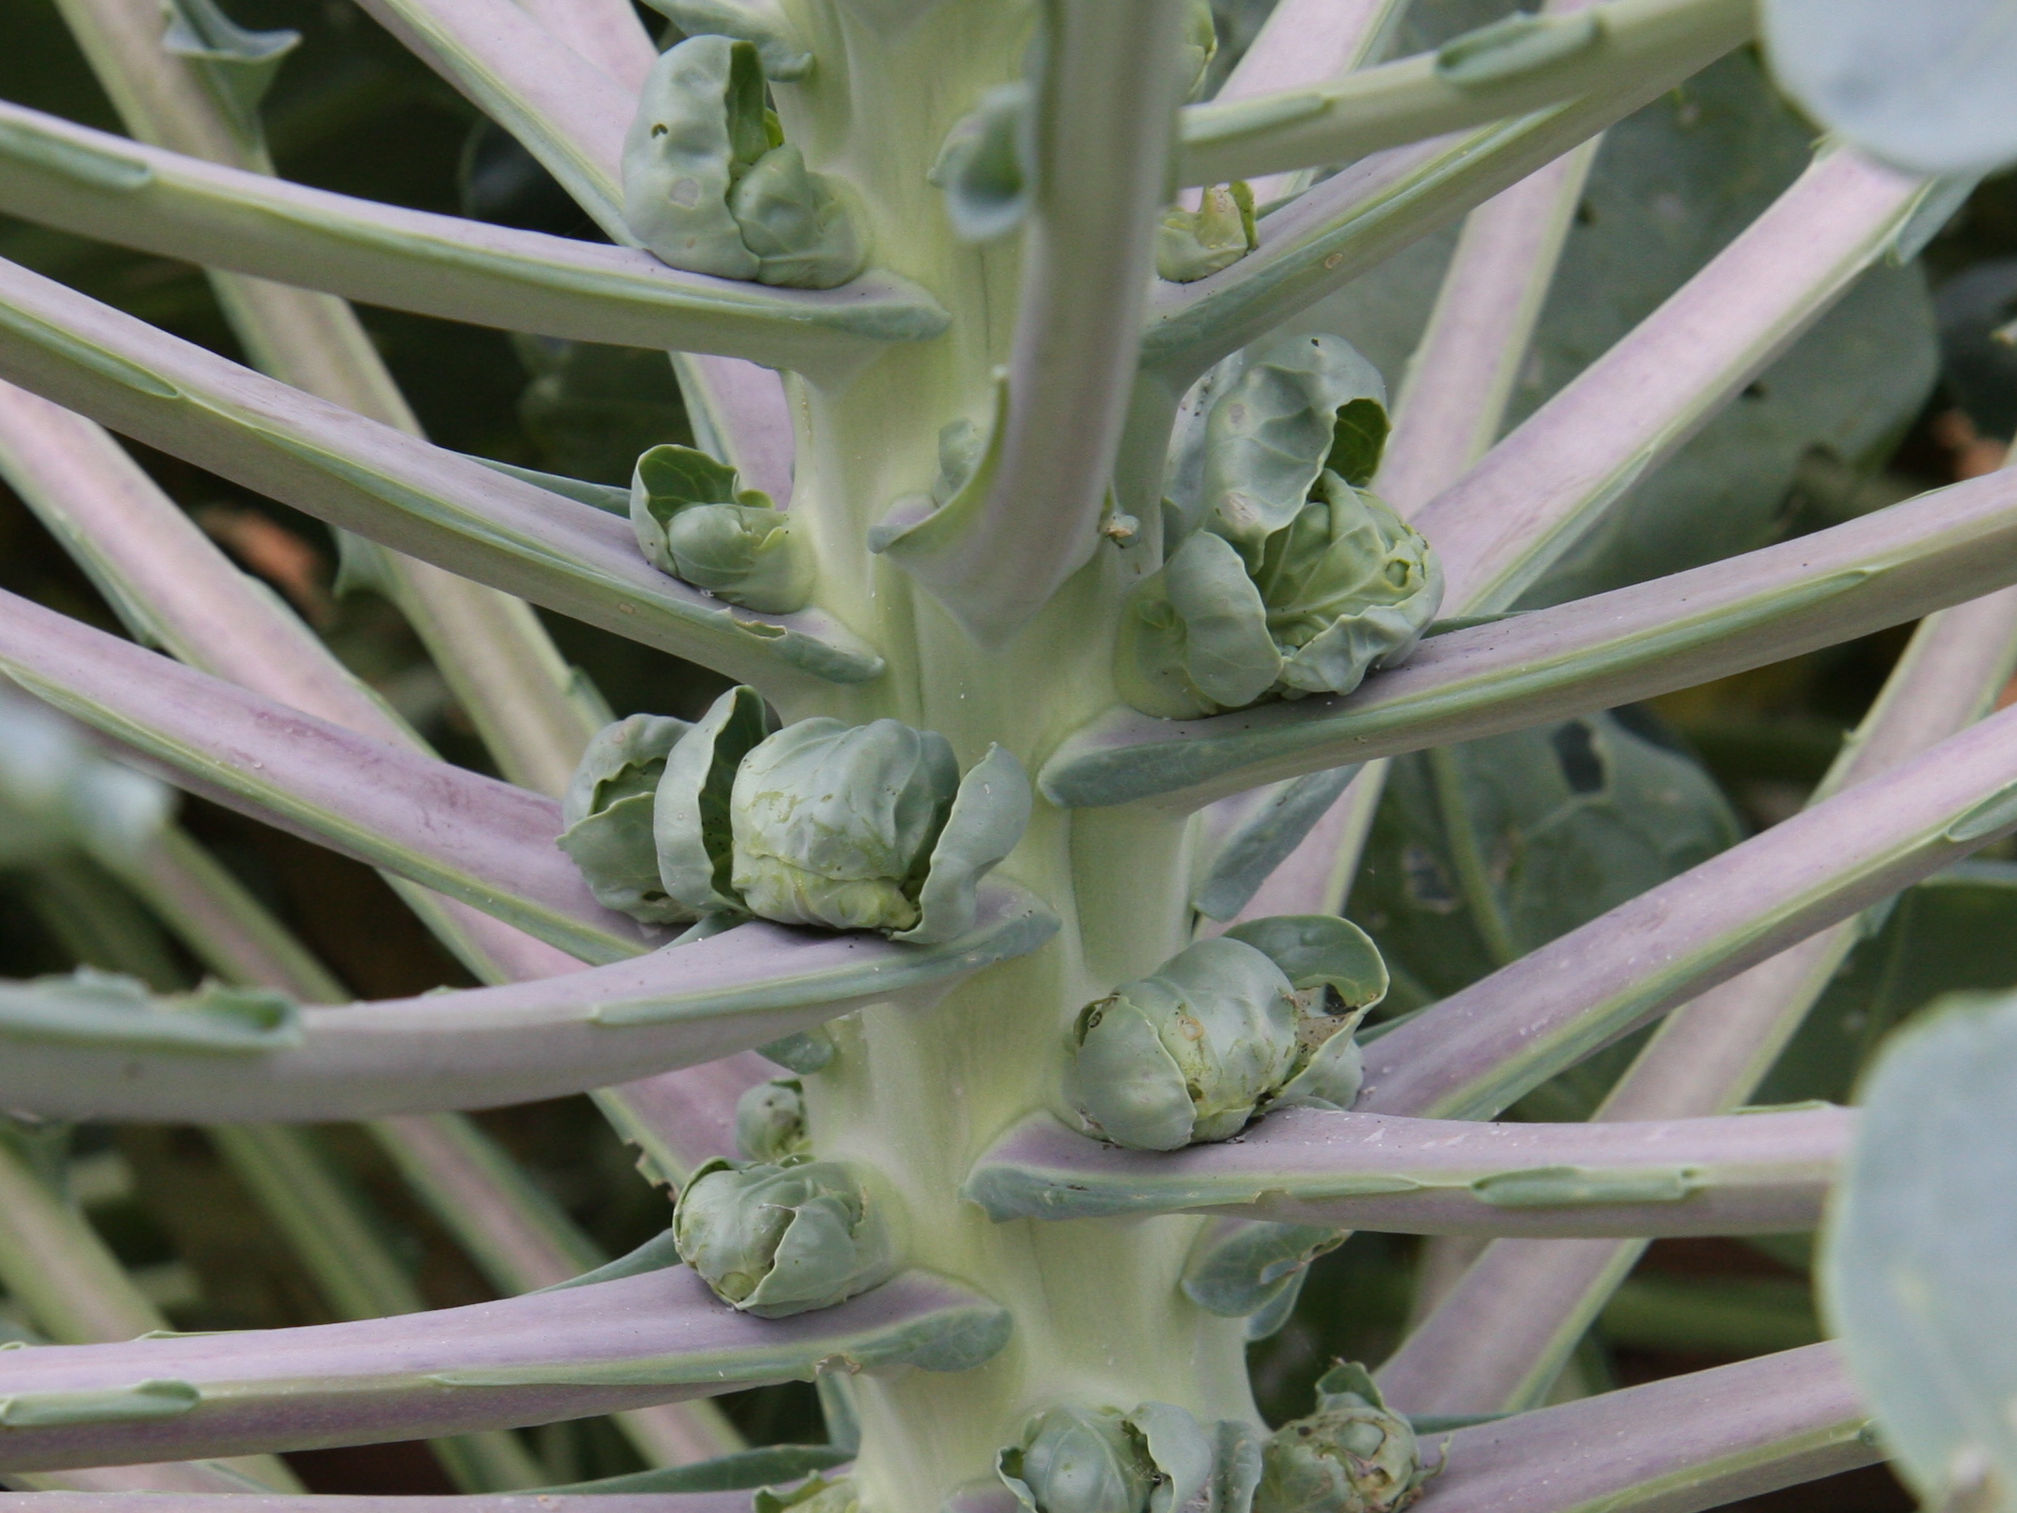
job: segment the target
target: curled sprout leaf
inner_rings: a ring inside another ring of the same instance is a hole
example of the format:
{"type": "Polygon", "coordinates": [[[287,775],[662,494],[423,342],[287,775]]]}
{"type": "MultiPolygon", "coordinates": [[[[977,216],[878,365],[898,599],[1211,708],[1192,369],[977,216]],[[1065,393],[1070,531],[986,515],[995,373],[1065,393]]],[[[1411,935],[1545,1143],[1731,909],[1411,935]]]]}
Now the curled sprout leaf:
{"type": "Polygon", "coordinates": [[[859,1494],[851,1478],[841,1477],[830,1479],[817,1474],[795,1486],[787,1488],[767,1487],[756,1490],[752,1500],[752,1513],[785,1513],[789,1509],[800,1513],[855,1513],[861,1506],[859,1494]]]}
{"type": "Polygon", "coordinates": [[[774,1163],[811,1154],[802,1084],[797,1078],[773,1078],[749,1088],[738,1098],[735,1114],[735,1137],[738,1150],[751,1161],[774,1163]]]}
{"type": "Polygon", "coordinates": [[[1246,706],[1268,696],[1295,698],[1312,693],[1350,693],[1372,669],[1398,664],[1413,651],[1441,604],[1444,577],[1430,545],[1380,500],[1327,469],[1318,480],[1319,497],[1307,503],[1285,527],[1248,544],[1236,546],[1213,527],[1187,537],[1163,567],[1136,587],[1125,606],[1116,653],[1116,678],[1124,698],[1146,714],[1186,719],[1246,706]]]}
{"type": "Polygon", "coordinates": [[[930,183],[944,191],[947,213],[957,236],[970,243],[997,239],[1015,229],[1029,212],[1034,179],[1035,141],[1034,85],[1019,79],[984,92],[974,109],[954,124],[927,176],[930,183]]]}
{"type": "Polygon", "coordinates": [[[672,1231],[679,1254],[720,1298],[740,1310],[771,1319],[831,1306],[887,1280],[897,1269],[898,1257],[887,1219],[854,1170],[842,1163],[793,1160],[776,1163],[709,1162],[698,1169],[678,1198],[672,1231]]]}
{"type": "Polygon", "coordinates": [[[692,728],[685,720],[640,714],[606,726],[589,741],[562,801],[563,831],[557,842],[580,867],[597,901],[648,924],[691,922],[697,912],[666,893],[660,877],[652,823],[656,791],[672,748],[692,728]]]}
{"type": "Polygon", "coordinates": [[[669,896],[699,914],[747,912],[730,882],[732,835],[730,808],[736,773],[743,758],[778,727],[758,693],[740,685],[723,694],[670,753],[657,791],[653,819],[653,833],[661,880],[669,896]]]}
{"type": "Polygon", "coordinates": [[[1166,1150],[1228,1138],[1269,1107],[1302,1104],[1347,1109],[1358,1092],[1362,1066],[1351,1034],[1364,1010],[1386,992],[1386,972],[1371,941],[1346,920],[1318,916],[1285,916],[1255,922],[1219,938],[1195,942],[1148,977],[1126,984],[1084,1009],[1072,1028],[1066,1095],[1088,1131],[1129,1148],[1166,1150]],[[1344,1013],[1329,1013],[1326,995],[1335,992],[1344,1000],[1344,1013]]]}
{"type": "Polygon", "coordinates": [[[1253,195],[1247,183],[1238,180],[1230,185],[1205,188],[1198,209],[1173,208],[1164,214],[1157,233],[1156,267],[1158,276],[1169,282],[1191,283],[1225,270],[1259,246],[1253,195]]]}
{"type": "Polygon", "coordinates": [[[624,217],[643,245],[668,265],[694,272],[792,287],[832,288],[852,280],[866,266],[868,250],[839,181],[807,170],[797,149],[785,146],[764,103],[764,73],[756,45],[722,36],[693,36],[662,54],[647,78],[623,151],[624,217]]]}
{"type": "Polygon", "coordinates": [[[1058,1405],[1029,1419],[1018,1442],[997,1454],[997,1474],[1022,1508],[1034,1513],[1248,1513],[1261,1473],[1261,1437],[1251,1426],[1229,1420],[1202,1426],[1189,1411],[1171,1404],[1150,1402],[1125,1415],[1117,1409],[1058,1405]]]}
{"type": "Polygon", "coordinates": [[[804,608],[811,598],[815,568],[810,548],[794,531],[789,515],[775,509],[768,494],[741,487],[738,472],[695,449],[666,443],[639,456],[631,482],[630,515],[641,550],[653,566],[729,602],[762,613],[786,614],[804,608]]]}
{"type": "Polygon", "coordinates": [[[1357,488],[1372,482],[1389,430],[1384,382],[1377,371],[1347,343],[1335,337],[1319,334],[1293,337],[1272,346],[1247,365],[1216,399],[1206,420],[1202,505],[1216,513],[1221,531],[1246,549],[1297,518],[1326,468],[1357,488]]]}
{"type": "Polygon", "coordinates": [[[285,59],[303,39],[297,30],[252,30],[237,25],[211,0],[166,0],[167,26],[161,41],[164,50],[193,64],[196,73],[235,129],[246,140],[257,141],[261,135],[258,108],[285,59]]]}
{"type": "Polygon", "coordinates": [[[1317,1410],[1284,1426],[1268,1439],[1263,1449],[1263,1472],[1254,1501],[1254,1513],[1398,1513],[1416,1501],[1433,1471],[1424,1468],[1415,1432],[1405,1417],[1388,1410],[1369,1374],[1357,1363],[1340,1363],[1319,1379],[1317,1410]]]}
{"type": "Polygon", "coordinates": [[[793,82],[805,78],[813,69],[814,57],[792,34],[788,22],[773,5],[760,0],[645,0],[688,37],[708,35],[726,37],[755,46],[765,77],[776,82],[793,82]]]}

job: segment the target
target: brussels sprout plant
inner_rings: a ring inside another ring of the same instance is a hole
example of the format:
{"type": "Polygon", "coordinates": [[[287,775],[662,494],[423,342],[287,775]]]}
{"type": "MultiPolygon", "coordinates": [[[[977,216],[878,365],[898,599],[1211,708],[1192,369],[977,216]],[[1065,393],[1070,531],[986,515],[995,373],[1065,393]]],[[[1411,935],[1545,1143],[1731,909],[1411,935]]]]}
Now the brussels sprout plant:
{"type": "MultiPolygon", "coordinates": [[[[2017,659],[2017,473],[1782,510],[1794,484],[1877,457],[1925,399],[1929,320],[1916,258],[1987,171],[2017,160],[2009,0],[1550,0],[809,0],[89,0],[21,0],[0,22],[10,44],[60,15],[123,129],[2,101],[0,472],[84,577],[0,602],[0,862],[53,946],[0,986],[0,1480],[4,1507],[209,1510],[302,1487],[290,1452],[425,1440],[469,1513],[570,1506],[589,1493],[665,1513],[1439,1513],[1708,1508],[1890,1458],[1929,1507],[2017,1511],[2009,1192],[2007,1147],[1954,1135],[2017,1071],[2001,999],[1937,1015],[1857,1112],[1841,1047],[1948,987],[2010,989],[2017,959],[1963,972],[1924,940],[2009,938],[2001,843],[2017,829],[2017,712],[1990,713],[2017,659]],[[328,1321],[181,1332],[86,1214],[79,1162],[145,1124],[199,1126],[301,1259],[328,1321]],[[1636,704],[1918,622],[1850,736],[1752,836],[1705,766],[1636,704]],[[1634,1263],[1664,1237],[1759,1246],[1798,1276],[1828,1215],[1818,1270],[1841,1342],[1749,1332],[1723,1365],[1615,1388],[1584,1345],[1647,1297],[1634,1263]],[[395,42],[477,112],[457,216],[358,194],[347,169],[279,175],[348,97],[289,89],[320,50],[395,42]],[[177,817],[168,784],[373,868],[467,975],[360,994],[296,934],[303,912],[177,817]],[[637,1154],[653,1239],[613,1260],[467,1114],[583,1094],[637,1154]],[[456,396],[375,343],[350,303],[512,336],[540,377],[522,407],[438,444],[422,435],[456,396]],[[271,544],[308,517],[412,634],[431,704],[232,564],[220,541],[316,611],[271,544]],[[319,1124],[353,1124],[491,1297],[433,1309],[319,1124]],[[828,1443],[748,1445],[715,1397],[815,1382],[828,1443]],[[64,251],[84,238],[207,278],[179,307],[64,251]],[[1335,1279],[1363,1255],[1412,1281],[1412,1312],[1335,1279]],[[1937,1206],[1952,1244],[1898,1248],[1937,1206]],[[1761,1109],[1788,1071],[1840,1070],[1761,1109]]],[[[335,1491],[271,1506],[361,1510],[335,1491]]]]}

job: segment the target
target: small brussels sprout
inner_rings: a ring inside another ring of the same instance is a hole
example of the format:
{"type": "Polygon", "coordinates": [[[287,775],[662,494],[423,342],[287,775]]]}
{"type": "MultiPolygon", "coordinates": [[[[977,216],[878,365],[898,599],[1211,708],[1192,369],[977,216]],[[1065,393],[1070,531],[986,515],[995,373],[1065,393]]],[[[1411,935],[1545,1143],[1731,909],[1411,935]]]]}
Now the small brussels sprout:
{"type": "Polygon", "coordinates": [[[1260,1436],[1251,1426],[1230,1420],[1203,1426],[1187,1409],[1151,1401],[1124,1415],[1117,1410],[1057,1406],[1030,1418],[1017,1445],[999,1452],[996,1473],[1029,1513],[1247,1513],[1260,1475],[1260,1436]]]}
{"type": "Polygon", "coordinates": [[[1156,267],[1159,278],[1173,282],[1195,282],[1228,268],[1259,246],[1252,192],[1245,182],[1237,181],[1229,185],[1205,188],[1198,209],[1174,208],[1164,213],[1157,233],[1156,267]]]}
{"type": "Polygon", "coordinates": [[[811,598],[814,570],[811,552],[795,533],[791,521],[762,491],[742,488],[736,470],[697,450],[668,443],[653,448],[638,457],[631,481],[630,515],[641,551],[652,565],[726,601],[764,613],[790,613],[804,607],[811,598]]]}
{"type": "Polygon", "coordinates": [[[986,90],[973,110],[954,124],[927,175],[928,182],[944,191],[948,216],[957,235],[968,242],[983,242],[1003,236],[1015,228],[1029,211],[1034,177],[1035,91],[1028,80],[1017,80],[986,90]]]}
{"type": "Polygon", "coordinates": [[[1026,1425],[1019,1445],[1001,1451],[996,1464],[1002,1481],[1030,1513],[1148,1513],[1150,1494],[1157,1475],[1144,1438],[1118,1410],[1058,1406],[1035,1415],[1026,1425]]]}
{"type": "Polygon", "coordinates": [[[1072,1030],[1073,1063],[1068,1094],[1088,1129],[1115,1143],[1137,1149],[1173,1150],[1191,1143],[1219,1140],[1238,1132],[1290,1073],[1297,1053],[1296,1001],[1291,983],[1264,953],[1241,942],[1220,938],[1195,942],[1149,977],[1125,984],[1081,1012],[1072,1030]]]}
{"type": "Polygon", "coordinates": [[[697,912],[666,894],[659,873],[652,833],[653,798],[670,752],[690,727],[686,721],[668,717],[636,715],[604,727],[589,742],[561,803],[564,828],[557,843],[576,861],[598,902],[651,925],[693,921],[697,912]]]}
{"type": "Polygon", "coordinates": [[[810,1155],[802,1083],[796,1078],[774,1078],[750,1087],[738,1098],[735,1114],[735,1141],[743,1156],[753,1161],[776,1163],[791,1157],[810,1155]]]}
{"type": "Polygon", "coordinates": [[[849,281],[866,265],[868,250],[837,181],[807,170],[797,149],[784,146],[776,120],[764,106],[764,72],[757,45],[717,34],[690,37],[661,55],[647,79],[625,142],[622,163],[625,220],[643,245],[667,265],[694,272],[792,287],[831,288],[849,281]]]}
{"type": "Polygon", "coordinates": [[[1198,99],[1205,87],[1208,71],[1218,51],[1219,43],[1211,0],[1186,0],[1184,35],[1179,54],[1179,76],[1185,81],[1184,97],[1193,100],[1198,99]]]}
{"type": "Polygon", "coordinates": [[[738,1309],[770,1319],[835,1305],[888,1279],[898,1267],[895,1247],[885,1216],[854,1170],[839,1163],[790,1159],[777,1163],[708,1162],[696,1171],[677,1200],[672,1237],[680,1255],[719,1297],[738,1309]]]}
{"type": "Polygon", "coordinates": [[[1122,986],[1082,1011],[1073,1027],[1065,1094],[1088,1131],[1129,1148],[1166,1150],[1228,1138],[1269,1107],[1305,1104],[1347,1109],[1358,1091],[1361,1061],[1350,1033],[1362,1011],[1385,992],[1386,977],[1376,949],[1357,927],[1333,916],[1288,916],[1252,922],[1217,938],[1193,943],[1150,976],[1122,986]],[[1330,1013],[1326,999],[1333,992],[1344,1001],[1345,1013],[1330,1013]]]}
{"type": "Polygon", "coordinates": [[[1262,1477],[1254,1500],[1254,1513],[1395,1513],[1415,1502],[1433,1471],[1423,1466],[1416,1435],[1405,1417],[1389,1411],[1367,1371],[1353,1362],[1334,1366],[1317,1384],[1318,1410],[1279,1429],[1264,1445],[1262,1477]]]}

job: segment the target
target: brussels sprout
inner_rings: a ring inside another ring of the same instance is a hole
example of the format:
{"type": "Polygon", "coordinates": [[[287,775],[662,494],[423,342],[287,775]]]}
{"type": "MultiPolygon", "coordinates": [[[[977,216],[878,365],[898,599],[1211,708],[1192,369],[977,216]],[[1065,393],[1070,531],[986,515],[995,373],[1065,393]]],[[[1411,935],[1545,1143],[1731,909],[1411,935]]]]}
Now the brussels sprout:
{"type": "Polygon", "coordinates": [[[797,149],[783,146],[775,118],[764,107],[764,72],[757,45],[717,35],[699,35],[678,44],[659,57],[643,87],[639,109],[626,137],[622,162],[625,220],[644,246],[668,265],[694,272],[794,287],[829,288],[848,282],[866,265],[868,250],[837,181],[807,170],[797,149]]]}
{"type": "Polygon", "coordinates": [[[1424,1469],[1415,1433],[1405,1418],[1388,1410],[1369,1374],[1356,1363],[1340,1363],[1317,1382],[1318,1410],[1279,1429],[1264,1445],[1262,1477],[1254,1501],[1255,1513],[1396,1513],[1414,1503],[1433,1471],[1424,1469]]]}
{"type": "Polygon", "coordinates": [[[954,124],[927,175],[928,182],[944,191],[948,216],[957,235],[968,242],[983,242],[1003,236],[1016,227],[1028,212],[1034,175],[1034,89],[1027,80],[1018,80],[986,90],[973,110],[954,124]]]}
{"type": "Polygon", "coordinates": [[[1148,1513],[1150,1490],[1157,1476],[1144,1439],[1117,1410],[1059,1406],[1038,1413],[1026,1425],[1019,1445],[999,1453],[997,1474],[1023,1507],[1035,1513],[1148,1513]]]}
{"type": "Polygon", "coordinates": [[[561,803],[564,828],[557,843],[576,861],[598,902],[652,925],[696,919],[696,911],[667,895],[660,878],[652,830],[654,795],[670,752],[691,725],[673,717],[636,715],[604,727],[590,740],[561,803]]]}
{"type": "Polygon", "coordinates": [[[897,1269],[897,1253],[885,1218],[855,1172],[844,1164],[792,1158],[779,1163],[709,1162],[698,1169],[677,1198],[672,1236],[679,1253],[717,1295],[737,1309],[772,1319],[837,1304],[886,1280],[897,1269]]]}
{"type": "Polygon", "coordinates": [[[1346,1108],[1357,1094],[1361,1063],[1350,1033],[1363,1009],[1385,992],[1385,972],[1370,941],[1347,921],[1323,916],[1292,916],[1256,922],[1216,939],[1195,942],[1148,977],[1123,985],[1082,1011],[1073,1027],[1066,1095],[1088,1130],[1124,1147],[1165,1150],[1228,1138],[1269,1107],[1304,1104],[1346,1108]],[[1323,996],[1335,990],[1345,1000],[1347,1013],[1329,1014],[1323,996]]]}
{"type": "Polygon", "coordinates": [[[1157,276],[1170,282],[1193,282],[1224,270],[1258,247],[1253,195],[1245,182],[1235,182],[1229,185],[1206,188],[1196,211],[1179,207],[1166,211],[1159,226],[1156,245],[1157,276]]]}
{"type": "Polygon", "coordinates": [[[632,476],[630,515],[639,546],[652,565],[729,602],[764,613],[791,613],[810,601],[814,572],[811,552],[795,533],[791,520],[761,491],[741,488],[737,471],[694,449],[666,443],[639,456],[632,476]]]}
{"type": "Polygon", "coordinates": [[[802,1084],[797,1078],[774,1078],[747,1089],[737,1100],[735,1115],[735,1138],[738,1149],[749,1160],[776,1163],[791,1157],[810,1154],[802,1084]]]}
{"type": "Polygon", "coordinates": [[[1150,976],[1124,985],[1081,1012],[1072,1030],[1073,1061],[1069,1096],[1088,1127],[1111,1141],[1131,1148],[1164,1150],[1226,1138],[1246,1126],[1263,1100],[1289,1076],[1297,1055],[1296,1001],[1291,983],[1264,953],[1241,942],[1221,938],[1195,942],[1150,976]]]}
{"type": "Polygon", "coordinates": [[[1124,698],[1144,712],[1170,718],[1190,718],[1245,706],[1271,694],[1292,699],[1316,692],[1349,693],[1376,667],[1395,665],[1412,652],[1442,603],[1442,571],[1428,543],[1381,501],[1326,469],[1317,480],[1318,498],[1305,504],[1282,529],[1238,545],[1218,533],[1219,522],[1186,538],[1162,569],[1135,588],[1125,607],[1116,653],[1116,679],[1124,698]]]}
{"type": "Polygon", "coordinates": [[[1187,1409],[1152,1401],[1123,1416],[1118,1410],[1057,1406],[1030,1418],[1018,1443],[997,1456],[997,1473],[1022,1507],[1034,1513],[1247,1513],[1260,1475],[1260,1437],[1250,1426],[1228,1420],[1203,1427],[1187,1409]]]}

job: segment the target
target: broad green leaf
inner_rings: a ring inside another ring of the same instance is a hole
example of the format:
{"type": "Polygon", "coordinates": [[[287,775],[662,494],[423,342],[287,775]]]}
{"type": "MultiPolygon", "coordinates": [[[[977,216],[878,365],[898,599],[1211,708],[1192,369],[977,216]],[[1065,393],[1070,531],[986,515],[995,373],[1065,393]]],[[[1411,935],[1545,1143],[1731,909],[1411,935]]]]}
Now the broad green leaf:
{"type": "Polygon", "coordinates": [[[194,64],[198,74],[241,135],[256,142],[260,136],[259,107],[281,65],[303,38],[294,30],[253,31],[236,25],[213,0],[165,0],[168,23],[163,39],[163,49],[194,64]]]}
{"type": "Polygon", "coordinates": [[[2011,90],[2017,78],[2017,5],[2010,0],[1935,0],[1904,6],[1885,0],[1765,0],[1761,7],[1766,53],[1777,76],[1789,93],[1823,125],[1882,157],[1923,172],[1989,172],[2017,161],[2017,116],[2010,110],[2011,90]]]}
{"type": "Polygon", "coordinates": [[[2007,925],[2017,912],[2017,863],[1972,859],[1924,881],[1867,917],[1870,932],[1832,982],[1756,1092],[1756,1103],[1783,1104],[1816,1099],[1845,1102],[1871,1054],[1895,1026],[1946,993],[2003,988],[2017,980],[2017,935],[2007,925]]]}
{"type": "Polygon", "coordinates": [[[1863,1120],[1824,1234],[1819,1269],[1824,1310],[1902,1475],[1929,1507],[1996,1513],[2017,1509],[2017,1267],[2017,1209],[2008,1200],[2017,1182],[2017,1000],[2008,994],[1955,996],[1892,1040],[1862,1088],[1863,1120]]]}
{"type": "Polygon", "coordinates": [[[1396,982],[1391,1008],[1405,1009],[1450,993],[1735,843],[1740,826],[1727,801],[1697,762],[1610,714],[1602,714],[1396,759],[1347,911],[1376,938],[1396,982]]]}

